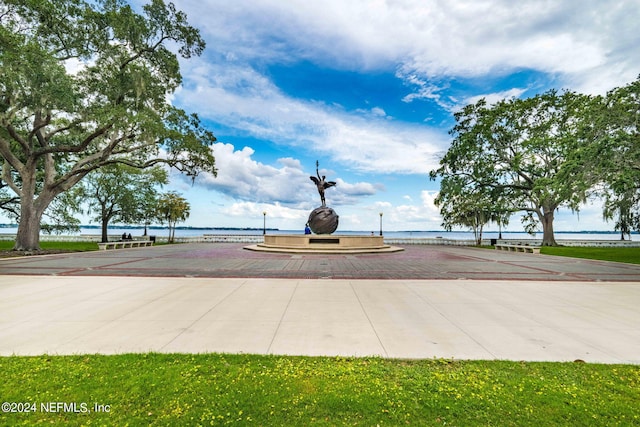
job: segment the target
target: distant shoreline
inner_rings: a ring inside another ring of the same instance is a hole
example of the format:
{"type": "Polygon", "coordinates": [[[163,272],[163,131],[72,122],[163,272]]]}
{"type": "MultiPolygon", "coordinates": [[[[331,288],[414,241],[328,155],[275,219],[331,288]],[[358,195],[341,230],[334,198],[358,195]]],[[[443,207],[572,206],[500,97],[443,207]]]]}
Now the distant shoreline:
{"type": "MultiPolygon", "coordinates": [[[[294,230],[283,230],[272,228],[263,229],[259,228],[207,227],[192,227],[185,226],[176,228],[175,238],[210,238],[214,236],[228,236],[232,237],[243,236],[262,237],[263,234],[295,235],[304,233],[304,229],[294,230]]],[[[383,230],[385,239],[405,239],[418,240],[422,239],[459,240],[476,240],[472,231],[445,231],[441,230],[423,231],[399,231],[383,230]]],[[[558,243],[573,241],[621,241],[619,232],[605,231],[555,231],[555,238],[558,243]]],[[[483,241],[491,241],[495,239],[504,239],[514,241],[542,241],[542,232],[531,235],[522,231],[502,231],[502,235],[497,231],[485,231],[482,235],[483,241]]],[[[63,240],[67,238],[73,239],[85,237],[94,239],[100,238],[101,230],[99,226],[82,227],[78,233],[49,234],[41,232],[41,240],[63,240]]],[[[108,233],[110,239],[120,238],[123,234],[130,234],[134,237],[144,236],[144,228],[132,226],[124,227],[114,226],[109,228],[108,233]]],[[[168,236],[168,228],[155,226],[147,228],[147,236],[162,240],[168,236]]],[[[17,227],[0,226],[0,240],[14,240],[17,233],[17,227]]],[[[380,230],[369,230],[355,231],[338,229],[333,235],[378,235],[380,230]]],[[[630,237],[625,235],[625,242],[640,242],[639,233],[633,233],[630,237]]]]}
{"type": "MultiPolygon", "coordinates": [[[[263,231],[263,228],[249,227],[244,228],[236,227],[206,227],[184,226],[177,226],[175,230],[206,230],[251,231],[263,231]]],[[[135,230],[144,228],[144,226],[134,225],[114,225],[107,228],[110,230],[135,229],[135,230]]],[[[168,230],[168,227],[154,225],[152,226],[147,226],[147,230],[168,230]]],[[[101,225],[80,225],[80,229],[101,229],[101,225]]],[[[19,224],[0,224],[0,229],[7,228],[17,228],[19,224]]],[[[279,231],[279,228],[266,228],[267,231],[279,231]]]]}
{"type": "MultiPolygon", "coordinates": [[[[279,228],[245,227],[212,227],[190,226],[177,226],[175,230],[182,230],[205,231],[209,230],[222,231],[240,231],[244,232],[253,231],[262,233],[265,229],[268,232],[290,232],[295,234],[299,230],[280,230],[279,228]]],[[[470,231],[458,230],[454,231],[436,230],[387,230],[386,233],[438,233],[442,234],[459,233],[471,233],[470,231]]],[[[555,231],[554,234],[583,234],[620,235],[620,231],[586,230],[579,231],[555,231]]],[[[108,227],[108,230],[142,230],[145,226],[131,225],[113,225],[108,227]]],[[[339,230],[334,234],[347,233],[368,233],[372,230],[339,230]]],[[[80,229],[100,230],[102,226],[89,224],[91,225],[81,225],[80,229]]],[[[18,224],[0,224],[0,233],[2,229],[17,229],[18,224]]],[[[152,225],[154,226],[147,226],[147,230],[168,230],[168,227],[164,226],[152,225]]],[[[522,231],[504,231],[503,229],[502,234],[527,234],[522,231]]],[[[482,234],[496,234],[500,232],[499,230],[485,230],[482,234]]],[[[640,235],[640,232],[633,231],[630,235],[640,235]]],[[[535,234],[542,234],[540,232],[535,234]]]]}

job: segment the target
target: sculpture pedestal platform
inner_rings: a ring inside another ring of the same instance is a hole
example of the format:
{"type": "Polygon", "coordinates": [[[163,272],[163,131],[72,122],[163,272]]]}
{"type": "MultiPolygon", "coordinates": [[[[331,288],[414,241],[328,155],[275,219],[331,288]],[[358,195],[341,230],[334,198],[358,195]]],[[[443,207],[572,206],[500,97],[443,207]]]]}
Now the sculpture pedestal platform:
{"type": "Polygon", "coordinates": [[[402,248],[384,244],[383,236],[349,235],[313,235],[281,235],[264,235],[264,243],[244,247],[245,249],[257,251],[270,252],[299,253],[347,254],[372,253],[384,253],[395,252],[405,250],[402,248]]]}

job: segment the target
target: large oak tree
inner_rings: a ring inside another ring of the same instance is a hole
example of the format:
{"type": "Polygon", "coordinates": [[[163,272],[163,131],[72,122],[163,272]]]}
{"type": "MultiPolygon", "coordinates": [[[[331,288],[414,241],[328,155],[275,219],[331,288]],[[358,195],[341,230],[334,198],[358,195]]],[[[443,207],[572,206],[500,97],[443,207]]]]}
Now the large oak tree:
{"type": "MultiPolygon", "coordinates": [[[[576,209],[584,202],[593,183],[590,176],[582,172],[589,169],[588,160],[574,154],[592,142],[585,139],[583,126],[584,117],[590,110],[593,98],[575,93],[550,91],[527,99],[507,99],[490,106],[483,100],[467,106],[455,114],[456,124],[450,132],[453,137],[452,145],[441,160],[439,169],[429,172],[432,179],[442,178],[441,191],[453,191],[459,194],[490,194],[499,214],[508,211],[524,211],[524,222],[529,230],[538,223],[542,225],[543,245],[556,245],[552,223],[556,210],[563,206],[576,209]]],[[[450,196],[442,193],[439,198],[446,200],[450,196]]],[[[463,196],[458,203],[467,203],[463,196]]]]}
{"type": "Polygon", "coordinates": [[[202,127],[198,118],[172,106],[167,99],[182,82],[177,54],[185,58],[202,53],[205,45],[198,31],[189,25],[184,14],[161,0],[153,0],[138,13],[121,0],[3,0],[0,5],[0,163],[2,180],[20,199],[20,217],[15,250],[35,250],[39,248],[40,223],[44,211],[57,196],[71,188],[90,172],[109,164],[122,164],[144,169],[163,162],[193,177],[203,170],[216,173],[211,147],[215,137],[202,127]]]}

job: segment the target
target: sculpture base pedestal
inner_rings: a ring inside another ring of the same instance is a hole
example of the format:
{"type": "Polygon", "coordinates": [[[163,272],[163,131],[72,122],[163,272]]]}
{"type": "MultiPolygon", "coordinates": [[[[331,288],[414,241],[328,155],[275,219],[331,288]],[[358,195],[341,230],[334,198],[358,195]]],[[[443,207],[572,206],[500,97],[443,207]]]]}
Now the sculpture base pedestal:
{"type": "Polygon", "coordinates": [[[395,252],[405,250],[402,248],[384,244],[383,236],[349,235],[316,234],[304,235],[275,235],[264,235],[264,243],[245,247],[245,249],[257,251],[270,252],[301,253],[319,253],[348,254],[371,253],[384,253],[395,252]]]}

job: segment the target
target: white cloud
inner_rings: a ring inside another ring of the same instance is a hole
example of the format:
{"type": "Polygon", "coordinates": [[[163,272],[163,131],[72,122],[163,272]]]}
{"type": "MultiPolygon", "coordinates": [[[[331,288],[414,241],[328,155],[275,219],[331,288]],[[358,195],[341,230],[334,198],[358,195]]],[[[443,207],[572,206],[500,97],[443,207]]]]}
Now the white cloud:
{"type": "Polygon", "coordinates": [[[441,104],[441,97],[440,92],[446,87],[441,87],[432,83],[430,83],[425,79],[421,78],[412,71],[410,72],[405,72],[399,69],[395,76],[405,80],[408,83],[418,88],[416,92],[411,93],[403,97],[402,101],[409,103],[416,99],[428,99],[433,100],[445,108],[446,104],[441,104]]]}
{"type": "Polygon", "coordinates": [[[305,185],[308,178],[303,171],[299,161],[291,158],[284,158],[279,160],[280,164],[279,168],[263,164],[253,159],[254,150],[248,147],[236,150],[232,144],[220,143],[214,143],[213,152],[218,165],[224,165],[224,167],[219,167],[218,174],[215,178],[210,174],[204,174],[198,178],[197,184],[216,190],[234,199],[249,200],[260,203],[269,203],[276,200],[287,205],[297,205],[307,203],[309,198],[299,191],[300,185],[305,185]]]}
{"type": "Polygon", "coordinates": [[[369,205],[359,209],[357,215],[360,219],[358,223],[367,224],[373,224],[372,218],[379,219],[379,213],[383,213],[383,228],[387,230],[432,230],[439,229],[442,221],[439,213],[439,209],[434,205],[433,201],[438,192],[425,190],[420,193],[421,204],[409,203],[411,204],[396,204],[386,201],[378,201],[369,205]]]}
{"type": "MultiPolygon", "coordinates": [[[[251,201],[251,203],[237,203],[235,209],[244,209],[262,204],[283,204],[277,209],[307,209],[316,205],[319,197],[314,186],[309,177],[309,173],[304,170],[299,160],[290,157],[278,159],[279,167],[264,164],[253,159],[254,150],[248,147],[237,150],[232,144],[217,142],[212,148],[217,164],[225,167],[219,167],[217,177],[205,172],[197,178],[196,184],[224,194],[234,200],[251,201]]],[[[365,182],[350,183],[340,178],[336,178],[337,186],[327,190],[327,198],[335,205],[353,204],[363,197],[374,195],[385,187],[365,182]]]]}
{"type": "Polygon", "coordinates": [[[279,203],[267,204],[263,204],[244,201],[246,202],[236,202],[221,210],[222,213],[233,217],[248,218],[262,218],[265,212],[269,219],[286,220],[294,220],[301,221],[305,220],[308,215],[307,210],[295,209],[283,206],[279,203]]]}
{"type": "Polygon", "coordinates": [[[363,196],[372,195],[377,192],[377,188],[373,184],[365,182],[361,182],[353,184],[348,183],[340,178],[336,179],[337,184],[335,188],[345,195],[354,196],[363,196]]]}
{"type": "Polygon", "coordinates": [[[422,203],[421,205],[409,204],[394,206],[390,213],[392,220],[399,224],[407,224],[401,229],[409,230],[419,228],[435,229],[440,228],[441,220],[439,209],[434,205],[434,200],[438,193],[434,191],[423,190],[420,195],[422,203]]]}
{"type": "Polygon", "coordinates": [[[377,107],[375,107],[371,109],[371,113],[376,116],[381,117],[386,117],[387,115],[383,108],[377,107]]]}
{"type": "Polygon", "coordinates": [[[447,137],[442,133],[432,131],[426,128],[413,125],[404,125],[384,122],[366,121],[359,118],[335,117],[326,122],[327,139],[325,143],[325,150],[337,160],[343,163],[352,165],[356,170],[381,173],[404,173],[419,174],[437,166],[437,155],[449,142],[447,137]]]}
{"type": "Polygon", "coordinates": [[[428,215],[439,218],[439,208],[435,204],[435,200],[437,197],[439,192],[435,191],[429,191],[425,190],[421,192],[421,198],[423,205],[422,205],[428,215]]]}
{"type": "Polygon", "coordinates": [[[283,62],[304,59],[344,68],[359,69],[399,66],[423,77],[452,76],[477,76],[517,69],[533,69],[548,73],[565,75],[564,80],[599,85],[605,70],[608,89],[634,79],[640,66],[640,57],[635,53],[640,40],[637,24],[640,20],[640,9],[636,0],[567,0],[563,1],[545,0],[533,2],[455,0],[445,1],[405,0],[399,3],[380,0],[345,2],[341,0],[326,0],[322,2],[266,0],[213,1],[201,2],[183,1],[191,20],[201,29],[214,49],[229,53],[240,60],[247,57],[283,62]],[[609,67],[614,62],[618,64],[613,70],[609,67]]]}
{"type": "Polygon", "coordinates": [[[409,103],[417,99],[425,99],[432,100],[443,109],[452,113],[456,112],[466,105],[475,103],[484,97],[488,104],[493,104],[501,100],[520,96],[528,90],[528,88],[513,88],[499,92],[473,95],[462,99],[457,99],[450,97],[443,97],[442,92],[447,89],[446,85],[442,87],[432,83],[414,74],[404,75],[399,71],[396,75],[404,79],[412,85],[417,87],[417,91],[405,96],[402,101],[409,103]]]}
{"type": "Polygon", "coordinates": [[[281,93],[276,87],[257,72],[243,68],[223,67],[192,60],[188,71],[191,81],[190,85],[181,89],[179,93],[180,102],[189,110],[199,111],[202,118],[213,120],[257,138],[269,139],[278,143],[294,146],[303,146],[311,152],[327,155],[358,170],[385,173],[423,173],[437,165],[437,155],[448,143],[448,138],[444,133],[422,126],[395,122],[375,117],[346,113],[342,109],[315,102],[305,101],[290,98],[281,93]]]}

